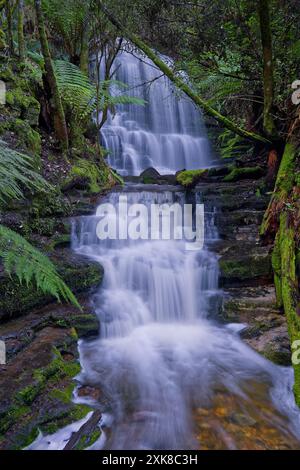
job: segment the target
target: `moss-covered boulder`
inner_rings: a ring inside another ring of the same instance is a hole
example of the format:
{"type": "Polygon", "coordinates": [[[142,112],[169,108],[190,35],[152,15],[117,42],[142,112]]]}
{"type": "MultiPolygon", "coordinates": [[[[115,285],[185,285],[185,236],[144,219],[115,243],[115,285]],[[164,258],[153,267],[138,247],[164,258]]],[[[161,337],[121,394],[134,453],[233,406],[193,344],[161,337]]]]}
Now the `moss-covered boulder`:
{"type": "Polygon", "coordinates": [[[204,169],[199,169],[201,170],[188,170],[179,172],[176,176],[177,183],[178,183],[187,189],[191,189],[208,174],[208,170],[204,169]]]}
{"type": "Polygon", "coordinates": [[[34,127],[38,126],[39,121],[40,109],[40,104],[34,96],[26,94],[21,88],[17,87],[18,88],[12,88],[7,91],[6,98],[6,103],[17,115],[20,119],[27,121],[29,125],[34,127]]]}

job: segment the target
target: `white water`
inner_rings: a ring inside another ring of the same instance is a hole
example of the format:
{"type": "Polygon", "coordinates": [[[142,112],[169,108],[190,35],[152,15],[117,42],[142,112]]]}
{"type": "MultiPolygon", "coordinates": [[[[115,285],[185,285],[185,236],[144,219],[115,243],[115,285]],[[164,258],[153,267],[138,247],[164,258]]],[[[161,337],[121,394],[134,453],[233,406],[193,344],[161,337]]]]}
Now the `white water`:
{"type": "MultiPolygon", "coordinates": [[[[111,403],[111,410],[106,410],[113,422],[111,436],[105,447],[112,449],[186,449],[194,447],[192,410],[196,407],[208,407],[216,389],[224,389],[227,393],[247,398],[246,383],[250,380],[267,384],[269,399],[284,416],[280,427],[295,429],[299,426],[298,412],[293,402],[291,389],[292,373],[290,369],[278,367],[266,360],[244,344],[232,328],[219,325],[207,316],[216,309],[216,300],[220,293],[218,289],[218,260],[207,248],[199,252],[186,252],[182,241],[128,241],[100,242],[96,236],[97,217],[83,217],[75,224],[73,235],[73,246],[76,251],[101,263],[105,270],[104,284],[92,300],[101,325],[101,335],[97,340],[80,342],[79,348],[82,367],[80,382],[101,388],[111,403]]],[[[171,191],[159,192],[127,191],[128,203],[139,203],[183,201],[182,195],[171,191]]],[[[212,215],[207,213],[207,243],[215,234],[212,215]]],[[[117,207],[118,193],[112,193],[107,199],[117,207]]]]}
{"type": "Polygon", "coordinates": [[[125,92],[129,95],[144,99],[148,103],[144,106],[130,105],[117,106],[116,116],[110,116],[102,131],[103,144],[111,153],[109,157],[109,164],[121,174],[139,175],[141,171],[149,167],[154,167],[162,174],[173,173],[181,169],[195,169],[207,167],[210,163],[210,148],[201,114],[190,101],[183,97],[179,99],[173,86],[169,80],[163,77],[151,82],[162,74],[160,70],[149,64],[144,57],[140,60],[128,53],[123,53],[118,56],[115,65],[116,72],[114,78],[131,86],[125,92]]]}
{"type": "MultiPolygon", "coordinates": [[[[300,433],[299,409],[295,405],[292,392],[293,374],[291,369],[276,366],[252,350],[239,339],[237,325],[220,325],[215,320],[221,293],[218,288],[218,259],[208,248],[217,236],[212,214],[206,209],[206,247],[200,252],[186,252],[184,241],[98,241],[96,234],[97,217],[83,217],[75,221],[73,232],[73,248],[79,254],[87,256],[101,263],[105,270],[104,284],[93,298],[93,307],[100,320],[101,335],[93,341],[79,341],[79,347],[82,370],[79,379],[83,385],[90,385],[100,388],[105,398],[103,402],[97,403],[91,399],[77,397],[77,401],[88,402],[103,410],[102,427],[106,430],[107,440],[102,438],[92,448],[123,449],[187,449],[200,447],[194,436],[194,410],[198,407],[209,408],[217,390],[253,403],[253,384],[265,384],[264,400],[273,411],[262,418],[285,435],[300,433]]],[[[110,119],[103,131],[105,145],[112,150],[110,165],[124,173],[137,174],[146,167],[153,166],[163,173],[173,172],[182,168],[199,168],[210,164],[209,146],[199,113],[186,101],[178,101],[169,83],[161,78],[151,88],[150,94],[146,95],[145,87],[135,89],[134,94],[150,100],[146,109],[129,106],[119,109],[114,119],[110,119]]],[[[122,194],[127,194],[129,203],[184,203],[184,195],[170,187],[146,192],[144,186],[140,188],[128,187],[122,194]]],[[[135,86],[158,75],[157,71],[124,53],[118,60],[121,65],[116,78],[135,86]]],[[[41,437],[29,448],[40,449],[62,449],[72,433],[82,425],[83,421],[64,429],[52,436],[41,437]]],[[[116,207],[119,193],[110,193],[107,200],[116,207]]]]}

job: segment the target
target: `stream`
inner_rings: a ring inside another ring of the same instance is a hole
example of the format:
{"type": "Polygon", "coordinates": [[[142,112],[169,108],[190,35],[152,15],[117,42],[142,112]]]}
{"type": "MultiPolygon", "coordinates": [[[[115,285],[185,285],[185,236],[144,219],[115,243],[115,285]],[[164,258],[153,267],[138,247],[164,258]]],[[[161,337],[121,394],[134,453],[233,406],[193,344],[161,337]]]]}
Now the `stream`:
{"type": "MultiPolygon", "coordinates": [[[[81,385],[101,390],[100,398],[75,396],[76,402],[92,404],[102,411],[102,438],[93,445],[92,449],[238,449],[299,448],[300,417],[292,395],[293,369],[276,366],[247,346],[239,337],[240,325],[223,325],[217,319],[222,300],[222,292],[219,288],[219,274],[218,259],[213,251],[214,243],[218,238],[213,208],[205,207],[205,244],[203,250],[187,251],[183,240],[99,240],[96,233],[98,215],[81,217],[75,221],[73,232],[73,249],[80,255],[87,256],[103,265],[105,272],[104,283],[91,300],[100,322],[100,335],[97,339],[80,341],[79,348],[82,371],[78,379],[81,385]]],[[[139,84],[153,80],[160,73],[149,64],[125,53],[118,58],[116,78],[136,87],[133,94],[148,101],[145,107],[123,106],[110,118],[103,131],[104,145],[112,151],[109,157],[110,164],[122,174],[134,175],[151,166],[163,173],[173,173],[179,169],[207,167],[212,164],[212,157],[201,115],[191,103],[178,97],[169,82],[164,78],[157,79],[149,86],[138,87],[139,84]]],[[[142,204],[148,208],[153,204],[185,204],[185,194],[176,187],[136,185],[132,183],[110,193],[103,202],[112,203],[118,217],[119,194],[126,195],[129,204],[142,204]]],[[[67,434],[61,433],[47,438],[59,449],[67,434]]],[[[197,194],[193,203],[201,202],[201,194],[197,194]]]]}

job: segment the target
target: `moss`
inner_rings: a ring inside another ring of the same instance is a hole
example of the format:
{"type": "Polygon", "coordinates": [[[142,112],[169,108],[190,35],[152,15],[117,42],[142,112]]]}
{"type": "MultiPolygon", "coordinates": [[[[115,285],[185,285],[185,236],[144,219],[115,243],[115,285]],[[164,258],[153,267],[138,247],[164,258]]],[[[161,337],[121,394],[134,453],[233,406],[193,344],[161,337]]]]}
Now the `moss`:
{"type": "Polygon", "coordinates": [[[144,178],[143,176],[142,183],[145,184],[157,184],[157,180],[153,178],[145,176],[144,178]]]}
{"type": "Polygon", "coordinates": [[[207,174],[208,170],[204,169],[200,169],[202,170],[191,170],[183,171],[177,174],[176,179],[177,182],[186,188],[191,188],[195,186],[203,176],[207,174]]]}
{"type": "MultiPolygon", "coordinates": [[[[31,309],[43,306],[55,301],[55,298],[36,290],[35,285],[30,285],[20,284],[16,277],[9,278],[8,276],[3,275],[0,278],[0,320],[22,315],[31,309]]],[[[63,252],[59,259],[53,260],[59,273],[65,282],[72,287],[72,291],[76,293],[81,292],[100,285],[103,278],[103,268],[98,264],[91,262],[87,262],[70,259],[62,256],[63,252]]],[[[57,252],[53,253],[58,257],[57,252]]]]}
{"type": "Polygon", "coordinates": [[[30,412],[30,408],[26,406],[18,404],[19,403],[14,403],[9,409],[7,413],[6,413],[1,417],[0,422],[0,437],[6,433],[18,420],[30,412]]]}
{"type": "Polygon", "coordinates": [[[37,396],[38,396],[42,389],[42,384],[38,382],[36,383],[28,386],[21,390],[15,395],[15,399],[22,404],[27,405],[31,405],[37,396]]]}
{"type": "Polygon", "coordinates": [[[298,155],[296,147],[293,143],[287,143],[282,157],[273,194],[267,210],[265,213],[264,218],[260,230],[260,234],[263,238],[269,234],[275,234],[279,225],[279,217],[285,203],[287,203],[289,195],[293,188],[297,172],[295,170],[298,155]]]}
{"type": "Polygon", "coordinates": [[[24,90],[18,87],[15,87],[7,91],[6,98],[6,103],[12,110],[16,112],[21,119],[26,121],[31,126],[38,126],[39,121],[40,109],[40,103],[36,100],[34,96],[29,96],[25,94],[24,90]]]}
{"type": "Polygon", "coordinates": [[[283,304],[282,299],[281,278],[281,255],[280,238],[280,234],[278,233],[275,240],[274,248],[272,254],[272,266],[274,273],[274,281],[276,294],[277,308],[281,308],[283,304]]]}
{"type": "Polygon", "coordinates": [[[262,171],[261,167],[257,166],[255,167],[237,168],[233,168],[230,173],[223,178],[224,183],[225,182],[233,182],[238,181],[244,179],[253,179],[261,177],[263,172],[262,171]]]}
{"type": "Polygon", "coordinates": [[[29,426],[29,429],[25,429],[24,432],[22,432],[16,436],[12,450],[21,450],[26,448],[36,440],[39,435],[39,431],[38,427],[34,426],[29,426]]]}
{"type": "Polygon", "coordinates": [[[88,184],[89,192],[93,194],[99,193],[105,184],[107,184],[109,176],[109,170],[106,166],[101,167],[94,162],[87,160],[83,159],[79,159],[73,167],[72,167],[70,175],[71,178],[75,176],[76,177],[87,178],[88,184]]]}
{"type": "Polygon", "coordinates": [[[77,445],[76,445],[74,450],[84,450],[88,447],[92,446],[100,437],[101,436],[101,432],[99,428],[90,433],[92,434],[87,436],[82,436],[77,445]]]}
{"type": "Polygon", "coordinates": [[[271,277],[271,259],[269,255],[265,254],[264,256],[255,254],[247,256],[235,257],[233,252],[232,256],[224,257],[220,259],[220,271],[221,269],[223,283],[228,284],[235,281],[242,282],[248,280],[253,280],[257,278],[264,277],[271,277]]]}
{"type": "Polygon", "coordinates": [[[41,137],[39,133],[33,129],[31,127],[27,122],[21,119],[17,119],[12,122],[10,126],[10,130],[14,132],[17,136],[20,142],[20,146],[27,150],[29,153],[35,157],[36,168],[40,167],[41,142],[41,137]]]}
{"type": "Polygon", "coordinates": [[[37,194],[33,198],[31,203],[31,207],[29,212],[30,216],[41,219],[45,218],[56,217],[66,217],[72,215],[72,207],[70,203],[67,198],[65,198],[59,190],[56,190],[45,193],[45,192],[37,194]]]}
{"type": "MultiPolygon", "coordinates": [[[[300,318],[297,312],[297,300],[299,295],[297,286],[296,267],[295,231],[295,229],[289,225],[288,215],[285,211],[280,216],[280,232],[281,264],[281,288],[283,304],[286,317],[287,317],[288,327],[291,343],[293,346],[294,341],[300,340],[300,318]]],[[[295,375],[295,379],[294,390],[296,403],[300,406],[300,364],[293,364],[295,375]]]]}

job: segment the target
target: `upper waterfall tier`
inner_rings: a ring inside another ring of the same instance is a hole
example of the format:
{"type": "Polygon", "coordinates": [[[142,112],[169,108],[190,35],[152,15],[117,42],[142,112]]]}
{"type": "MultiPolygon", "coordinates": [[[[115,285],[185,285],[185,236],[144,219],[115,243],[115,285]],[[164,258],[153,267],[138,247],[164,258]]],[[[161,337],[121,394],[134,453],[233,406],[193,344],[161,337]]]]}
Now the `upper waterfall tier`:
{"type": "Polygon", "coordinates": [[[110,115],[107,122],[102,130],[102,137],[103,145],[110,151],[109,164],[123,175],[139,175],[145,168],[154,167],[162,174],[174,173],[179,170],[203,168],[209,166],[211,161],[210,147],[201,113],[190,100],[183,96],[179,96],[171,82],[165,77],[161,76],[161,72],[143,57],[137,57],[123,51],[116,59],[114,78],[128,85],[126,92],[128,95],[144,99],[146,102],[145,106],[133,104],[119,105],[115,116],[110,115]]]}

